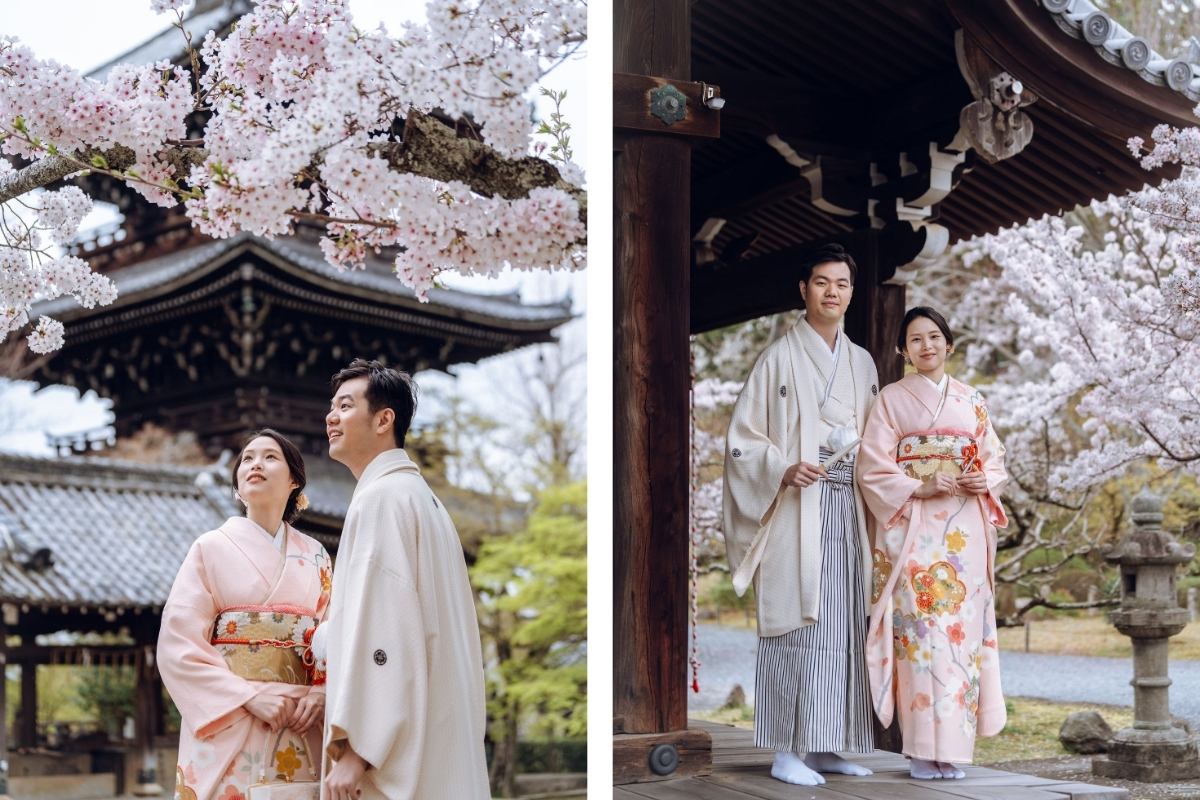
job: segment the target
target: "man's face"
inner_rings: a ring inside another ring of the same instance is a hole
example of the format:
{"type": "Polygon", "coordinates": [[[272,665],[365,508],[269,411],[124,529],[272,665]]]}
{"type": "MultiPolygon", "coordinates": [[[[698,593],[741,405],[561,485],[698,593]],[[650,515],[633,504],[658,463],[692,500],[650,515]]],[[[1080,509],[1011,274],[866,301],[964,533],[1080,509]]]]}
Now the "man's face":
{"type": "Polygon", "coordinates": [[[807,310],[807,316],[810,321],[829,323],[838,323],[845,314],[851,299],[853,291],[849,266],[843,262],[826,262],[815,267],[808,282],[799,284],[801,294],[807,310]]]}
{"type": "Polygon", "coordinates": [[[326,421],[330,457],[339,462],[348,463],[356,461],[356,456],[371,449],[375,436],[375,415],[371,414],[365,393],[369,383],[365,376],[346,381],[335,392],[326,421]]]}

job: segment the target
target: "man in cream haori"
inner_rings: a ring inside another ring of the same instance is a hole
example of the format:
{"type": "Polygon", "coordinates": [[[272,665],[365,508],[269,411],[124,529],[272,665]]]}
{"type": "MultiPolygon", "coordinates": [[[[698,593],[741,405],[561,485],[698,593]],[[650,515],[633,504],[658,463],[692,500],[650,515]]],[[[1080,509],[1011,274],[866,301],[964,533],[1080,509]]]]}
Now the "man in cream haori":
{"type": "Polygon", "coordinates": [[[327,695],[324,743],[327,760],[322,797],[331,800],[487,800],[490,796],[485,757],[485,693],[479,632],[462,547],[450,517],[402,448],[416,407],[416,388],[408,375],[359,358],[333,378],[333,405],[326,419],[331,457],[349,467],[358,482],[346,517],[333,577],[333,589],[323,643],[327,662],[327,695]]]}
{"type": "Polygon", "coordinates": [[[816,249],[798,266],[799,288],[806,310],[800,321],[761,354],[735,405],[727,437],[724,472],[724,529],[735,590],[740,594],[754,582],[759,636],[755,690],[755,745],[777,751],[772,776],[799,785],[824,784],[823,771],[864,777],[872,772],[837,756],[837,752],[867,753],[873,751],[873,726],[865,659],[865,643],[870,605],[871,556],[862,502],[853,480],[854,452],[879,387],[876,368],[869,353],[849,341],[840,326],[852,294],[857,269],[852,258],[837,244],[816,249]]]}

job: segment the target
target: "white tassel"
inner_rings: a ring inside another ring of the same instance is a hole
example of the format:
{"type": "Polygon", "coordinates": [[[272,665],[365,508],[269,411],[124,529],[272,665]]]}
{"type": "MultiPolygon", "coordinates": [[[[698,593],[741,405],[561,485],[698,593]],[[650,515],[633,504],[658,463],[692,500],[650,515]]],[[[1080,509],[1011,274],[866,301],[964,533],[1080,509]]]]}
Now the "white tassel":
{"type": "Polygon", "coordinates": [[[320,624],[314,631],[310,647],[314,662],[318,669],[325,670],[327,662],[326,625],[320,624]]]}

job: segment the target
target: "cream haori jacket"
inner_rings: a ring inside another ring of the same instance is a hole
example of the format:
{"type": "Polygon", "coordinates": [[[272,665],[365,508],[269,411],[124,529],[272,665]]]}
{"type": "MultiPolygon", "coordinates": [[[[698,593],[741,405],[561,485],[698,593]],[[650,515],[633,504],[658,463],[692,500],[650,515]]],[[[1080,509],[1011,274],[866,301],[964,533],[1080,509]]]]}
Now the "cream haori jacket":
{"type": "MultiPolygon", "coordinates": [[[[833,366],[828,345],[803,318],[761,354],[735,405],[727,435],[723,495],[724,532],[735,589],[743,594],[751,573],[754,581],[759,637],[779,636],[817,622],[821,585],[821,530],[819,482],[805,488],[780,488],[785,470],[801,460],[816,465],[829,426],[822,423],[819,411],[833,366]]],[[[869,352],[850,342],[842,331],[838,366],[825,419],[838,412],[848,420],[852,414],[860,436],[878,391],[878,373],[869,352]]],[[[862,499],[857,490],[853,491],[861,544],[864,595],[868,608],[872,557],[862,499]]]]}
{"type": "Polygon", "coordinates": [[[347,743],[371,765],[360,784],[361,800],[487,800],[490,796],[484,749],[485,691],[480,639],[462,546],[448,514],[402,448],[377,455],[360,478],[348,510],[335,567],[326,638],[327,663],[326,756],[337,759],[347,743]]]}

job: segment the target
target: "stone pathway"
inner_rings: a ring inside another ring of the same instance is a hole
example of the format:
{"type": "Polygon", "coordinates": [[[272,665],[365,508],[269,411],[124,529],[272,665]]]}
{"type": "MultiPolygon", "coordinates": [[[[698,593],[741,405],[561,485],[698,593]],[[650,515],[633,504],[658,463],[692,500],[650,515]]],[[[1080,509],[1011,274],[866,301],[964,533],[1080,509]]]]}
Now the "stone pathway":
{"type": "MultiPolygon", "coordinates": [[[[1110,705],[1133,705],[1133,690],[1129,683],[1132,677],[1132,660],[1094,657],[1033,654],[1002,650],[1000,656],[1002,685],[1005,695],[1040,698],[1064,702],[1092,702],[1110,705]]],[[[754,670],[757,636],[753,629],[702,624],[699,628],[700,694],[690,694],[689,708],[694,711],[712,710],[720,707],[735,684],[741,684],[746,694],[748,703],[753,704],[754,670]]],[[[1172,712],[1187,719],[1200,731],[1200,661],[1172,661],[1170,667],[1172,712]]]]}

